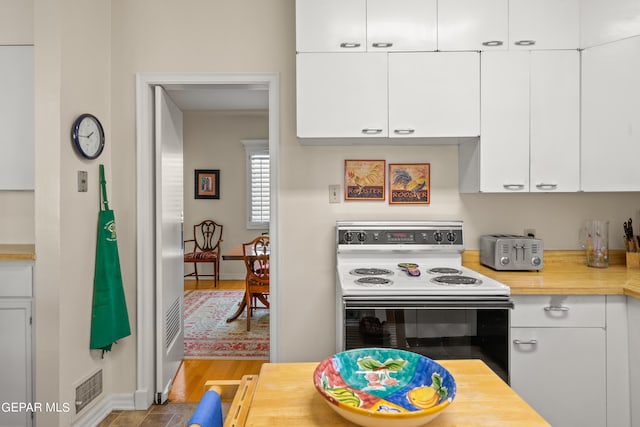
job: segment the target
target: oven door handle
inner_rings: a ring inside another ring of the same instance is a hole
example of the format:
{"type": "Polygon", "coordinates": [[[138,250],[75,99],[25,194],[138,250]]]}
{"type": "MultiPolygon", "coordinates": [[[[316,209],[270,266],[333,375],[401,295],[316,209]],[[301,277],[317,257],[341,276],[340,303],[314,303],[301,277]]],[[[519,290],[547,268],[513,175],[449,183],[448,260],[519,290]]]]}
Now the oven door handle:
{"type": "Polygon", "coordinates": [[[360,309],[391,309],[395,310],[412,309],[507,309],[514,309],[514,302],[510,300],[501,301],[489,300],[485,301],[479,300],[465,300],[461,301],[443,300],[396,300],[373,301],[369,298],[362,300],[356,300],[350,299],[344,301],[345,309],[355,308],[360,309]]]}

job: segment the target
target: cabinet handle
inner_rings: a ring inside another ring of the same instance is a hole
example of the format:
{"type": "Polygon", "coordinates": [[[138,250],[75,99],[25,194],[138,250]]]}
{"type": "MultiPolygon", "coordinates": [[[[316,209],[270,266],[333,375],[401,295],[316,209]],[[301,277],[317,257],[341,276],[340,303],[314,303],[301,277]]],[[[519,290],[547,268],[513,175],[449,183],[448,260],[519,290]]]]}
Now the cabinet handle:
{"type": "Polygon", "coordinates": [[[535,45],[536,41],[534,40],[518,40],[520,41],[516,41],[514,44],[518,46],[531,46],[535,45]]]}
{"type": "Polygon", "coordinates": [[[518,339],[514,339],[513,342],[514,344],[519,345],[537,345],[537,343],[538,343],[536,339],[532,339],[527,341],[522,341],[518,339]]]}
{"type": "Polygon", "coordinates": [[[343,48],[357,48],[361,46],[361,44],[356,42],[342,42],[344,43],[340,43],[340,47],[343,48]]]}
{"type": "Polygon", "coordinates": [[[548,307],[544,307],[544,311],[549,312],[554,311],[567,312],[569,311],[569,307],[563,306],[546,306],[548,307]]]}
{"type": "Polygon", "coordinates": [[[393,46],[393,43],[389,42],[378,42],[372,44],[372,47],[379,48],[388,48],[393,46]]]}
{"type": "Polygon", "coordinates": [[[367,134],[378,134],[382,133],[383,129],[375,128],[364,128],[366,129],[362,129],[362,133],[367,134]]]}
{"type": "Polygon", "coordinates": [[[504,184],[503,187],[504,189],[509,190],[521,190],[525,188],[525,185],[523,184],[504,184]]]}
{"type": "Polygon", "coordinates": [[[481,44],[484,46],[494,47],[497,46],[501,46],[503,45],[503,41],[497,40],[493,40],[489,41],[486,41],[481,44]]]}
{"type": "Polygon", "coordinates": [[[405,129],[395,129],[394,132],[395,134],[404,135],[413,134],[415,131],[416,130],[411,128],[407,128],[405,129]]]}
{"type": "Polygon", "coordinates": [[[553,190],[557,189],[558,185],[557,184],[541,183],[540,184],[536,184],[536,188],[544,190],[553,190]]]}

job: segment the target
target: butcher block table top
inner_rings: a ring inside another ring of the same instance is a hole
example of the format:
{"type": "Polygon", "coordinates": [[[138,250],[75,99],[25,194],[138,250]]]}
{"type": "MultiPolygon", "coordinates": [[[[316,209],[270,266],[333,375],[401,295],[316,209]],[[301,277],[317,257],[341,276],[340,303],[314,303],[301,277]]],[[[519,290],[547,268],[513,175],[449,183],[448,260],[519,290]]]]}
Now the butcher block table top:
{"type": "MultiPolygon", "coordinates": [[[[431,427],[499,426],[522,427],[548,426],[550,425],[489,368],[481,360],[444,360],[439,362],[455,377],[457,389],[456,396],[450,407],[427,425],[431,427]]],[[[257,387],[249,411],[245,426],[262,427],[284,426],[307,427],[321,426],[325,427],[356,426],[332,410],[315,389],[313,384],[312,375],[317,363],[267,363],[263,365],[260,372],[257,387]]]]}
{"type": "Polygon", "coordinates": [[[640,300],[640,268],[626,268],[624,251],[610,251],[610,265],[606,268],[593,268],[586,265],[584,251],[544,251],[544,266],[542,271],[525,271],[507,272],[497,271],[479,264],[479,251],[464,251],[463,256],[463,265],[510,286],[512,295],[546,295],[550,294],[573,295],[628,295],[640,300]]]}
{"type": "Polygon", "coordinates": [[[31,260],[35,260],[35,245],[31,244],[0,244],[0,261],[16,261],[31,260]]]}

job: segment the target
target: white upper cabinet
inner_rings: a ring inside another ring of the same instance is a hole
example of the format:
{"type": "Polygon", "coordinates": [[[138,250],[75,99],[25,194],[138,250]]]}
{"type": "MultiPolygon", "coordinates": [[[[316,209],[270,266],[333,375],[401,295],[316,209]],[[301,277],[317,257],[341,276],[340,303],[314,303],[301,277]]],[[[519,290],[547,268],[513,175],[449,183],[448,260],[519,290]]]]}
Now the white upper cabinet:
{"type": "Polygon", "coordinates": [[[640,156],[640,70],[640,36],[627,39],[587,49],[582,52],[582,116],[581,184],[584,191],[640,191],[640,181],[638,163],[640,156]]]}
{"type": "Polygon", "coordinates": [[[528,52],[485,52],[481,61],[481,109],[482,113],[481,124],[480,156],[481,162],[479,190],[485,192],[527,192],[529,188],[529,90],[530,56],[528,52]]]}
{"type": "Polygon", "coordinates": [[[438,49],[443,51],[452,50],[503,50],[508,48],[508,0],[438,0],[438,49]]]}
{"type": "Polygon", "coordinates": [[[367,42],[366,35],[366,0],[296,0],[296,48],[298,52],[328,52],[351,51],[365,51],[367,42]]]}
{"type": "Polygon", "coordinates": [[[399,51],[435,51],[437,47],[437,0],[311,0],[296,0],[296,48],[298,52],[399,51]]]}
{"type": "Polygon", "coordinates": [[[617,0],[613,1],[591,0],[581,0],[580,7],[580,44],[581,48],[586,48],[638,35],[640,35],[640,2],[636,0],[617,0]]]}
{"type": "Polygon", "coordinates": [[[0,190],[33,190],[35,185],[34,137],[35,139],[34,120],[34,63],[33,46],[0,46],[0,190]]]}
{"type": "Polygon", "coordinates": [[[302,138],[365,138],[380,137],[401,138],[478,136],[480,111],[479,56],[478,52],[452,52],[382,53],[298,53],[297,58],[297,137],[302,138]]]}
{"type": "Polygon", "coordinates": [[[579,45],[579,21],[580,15],[579,0],[509,0],[509,49],[577,49],[579,45]]]}
{"type": "Polygon", "coordinates": [[[399,53],[389,54],[389,137],[447,137],[478,136],[480,132],[480,69],[479,52],[427,52],[425,53],[399,53]]]}
{"type": "Polygon", "coordinates": [[[380,50],[393,51],[435,51],[437,47],[437,0],[367,0],[367,50],[372,51],[380,50]]]}
{"type": "Polygon", "coordinates": [[[462,192],[571,192],[579,190],[579,74],[579,55],[577,51],[507,51],[482,53],[481,68],[481,134],[479,147],[474,143],[463,144],[460,148],[460,188],[462,192]]]}
{"type": "Polygon", "coordinates": [[[388,135],[387,90],[387,53],[298,53],[297,58],[297,137],[304,138],[378,137],[388,135]]]}
{"type": "Polygon", "coordinates": [[[580,189],[580,59],[578,51],[532,51],[531,56],[530,110],[530,191],[537,192],[559,191],[564,192],[574,192],[580,189]]]}

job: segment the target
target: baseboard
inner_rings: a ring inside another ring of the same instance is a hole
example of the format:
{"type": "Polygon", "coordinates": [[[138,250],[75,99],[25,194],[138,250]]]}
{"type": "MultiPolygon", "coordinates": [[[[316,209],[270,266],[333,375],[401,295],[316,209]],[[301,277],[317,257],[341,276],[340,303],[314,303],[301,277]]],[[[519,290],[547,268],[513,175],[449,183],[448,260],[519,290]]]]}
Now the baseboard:
{"type": "Polygon", "coordinates": [[[87,412],[78,417],[73,423],[73,427],[95,427],[107,417],[113,410],[135,410],[134,395],[127,393],[121,394],[112,394],[106,397],[96,404],[87,410],[87,412]]]}

